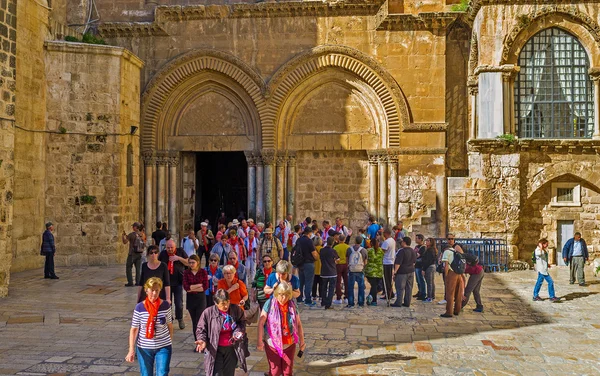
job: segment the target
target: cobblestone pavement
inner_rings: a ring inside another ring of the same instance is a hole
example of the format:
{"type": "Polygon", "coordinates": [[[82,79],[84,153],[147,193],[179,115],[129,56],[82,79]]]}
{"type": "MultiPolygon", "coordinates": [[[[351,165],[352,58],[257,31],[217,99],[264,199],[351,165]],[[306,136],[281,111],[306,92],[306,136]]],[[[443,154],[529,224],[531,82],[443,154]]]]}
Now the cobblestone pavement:
{"type": "MultiPolygon", "coordinates": [[[[387,308],[381,299],[378,307],[347,309],[338,307],[330,311],[303,308],[301,314],[307,335],[307,354],[295,364],[296,375],[356,375],[371,374],[390,375],[415,374],[458,375],[600,375],[600,298],[600,282],[586,269],[589,286],[568,285],[568,268],[552,268],[551,273],[556,283],[557,293],[563,300],[558,303],[531,301],[535,271],[524,271],[486,275],[483,284],[485,313],[474,313],[472,300],[460,316],[449,319],[439,318],[444,308],[434,303],[413,302],[410,308],[387,308]]],[[[58,269],[61,280],[43,280],[41,270],[12,274],[10,296],[0,300],[0,374],[40,375],[45,374],[66,375],[137,374],[137,364],[124,362],[130,320],[134,305],[136,289],[122,287],[125,281],[123,266],[58,269]]],[[[171,364],[172,375],[200,375],[203,355],[194,353],[190,319],[186,314],[187,329],[175,331],[173,358],[171,364]]],[[[256,330],[255,326],[249,329],[252,354],[249,360],[250,375],[262,375],[267,368],[266,357],[254,349],[256,330]]],[[[444,289],[440,278],[437,295],[440,300],[444,289]]],[[[540,296],[547,297],[545,284],[540,296]]]]}

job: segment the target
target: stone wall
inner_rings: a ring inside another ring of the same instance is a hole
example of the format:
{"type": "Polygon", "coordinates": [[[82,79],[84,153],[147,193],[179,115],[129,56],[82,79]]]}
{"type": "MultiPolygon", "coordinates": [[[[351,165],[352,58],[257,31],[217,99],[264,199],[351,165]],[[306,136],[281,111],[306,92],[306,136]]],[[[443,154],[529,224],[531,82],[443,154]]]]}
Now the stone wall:
{"type": "Polygon", "coordinates": [[[48,114],[47,155],[45,209],[46,217],[54,222],[57,250],[56,265],[101,265],[124,261],[128,249],[120,241],[120,235],[123,230],[129,231],[132,222],[139,220],[139,136],[130,134],[131,126],[139,127],[140,69],[143,63],[129,52],[118,47],[100,46],[63,42],[47,42],[46,71],[48,89],[47,102],[48,114]],[[127,153],[129,144],[133,153],[133,185],[127,186],[127,153]]]}
{"type": "Polygon", "coordinates": [[[339,216],[344,219],[344,223],[355,230],[359,227],[363,227],[367,223],[368,215],[368,208],[369,188],[367,175],[368,171],[368,162],[366,153],[362,151],[309,151],[297,153],[297,175],[296,212],[299,219],[309,216],[320,221],[327,219],[333,224],[335,218],[339,216]]]}
{"type": "Polygon", "coordinates": [[[44,42],[49,36],[49,25],[48,10],[32,0],[17,1],[18,13],[28,15],[19,19],[17,37],[17,57],[16,61],[18,77],[17,83],[16,120],[18,127],[15,136],[15,192],[12,247],[13,257],[11,271],[19,271],[43,266],[44,258],[39,256],[40,243],[45,221],[45,182],[46,175],[45,136],[43,132],[46,128],[46,84],[44,68],[44,42]]]}
{"type": "Polygon", "coordinates": [[[469,178],[448,178],[448,203],[449,229],[461,237],[501,238],[506,240],[511,248],[512,257],[528,260],[539,239],[545,237],[549,239],[551,249],[557,246],[558,221],[573,220],[575,231],[579,231],[588,242],[592,253],[599,252],[600,213],[600,170],[597,166],[600,159],[594,150],[600,145],[597,140],[521,140],[515,143],[487,140],[471,140],[469,144],[469,178]],[[558,182],[578,183],[581,187],[581,205],[571,206],[552,205],[552,184],[558,182]]]}
{"type": "Polygon", "coordinates": [[[16,41],[17,7],[16,0],[11,0],[0,3],[0,92],[0,218],[0,297],[7,295],[12,259],[11,245],[12,241],[14,190],[14,161],[15,109],[16,73],[16,41]]]}

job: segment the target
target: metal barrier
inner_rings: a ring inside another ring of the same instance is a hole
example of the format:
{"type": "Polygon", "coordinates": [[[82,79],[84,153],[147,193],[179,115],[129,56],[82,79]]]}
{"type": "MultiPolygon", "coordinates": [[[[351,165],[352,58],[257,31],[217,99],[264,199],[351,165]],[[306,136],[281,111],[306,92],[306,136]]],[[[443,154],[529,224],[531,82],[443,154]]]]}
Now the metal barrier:
{"type": "MultiPolygon", "coordinates": [[[[477,256],[479,260],[479,264],[483,266],[486,272],[508,271],[509,263],[509,254],[506,240],[500,239],[487,239],[465,238],[456,238],[454,243],[460,245],[465,252],[477,256]]],[[[447,239],[443,238],[435,238],[437,249],[441,252],[447,248],[448,248],[447,239]]]]}

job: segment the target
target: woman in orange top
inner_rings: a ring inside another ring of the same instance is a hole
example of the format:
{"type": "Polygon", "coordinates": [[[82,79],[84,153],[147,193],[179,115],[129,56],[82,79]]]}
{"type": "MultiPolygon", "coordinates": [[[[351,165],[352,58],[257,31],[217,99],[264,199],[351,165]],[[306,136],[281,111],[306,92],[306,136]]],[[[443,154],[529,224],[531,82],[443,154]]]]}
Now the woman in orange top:
{"type": "Polygon", "coordinates": [[[222,289],[226,290],[229,294],[230,299],[230,303],[238,305],[243,309],[244,304],[248,299],[248,293],[246,285],[240,280],[236,274],[235,266],[230,265],[226,265],[223,269],[224,278],[218,281],[217,289],[222,289]]]}

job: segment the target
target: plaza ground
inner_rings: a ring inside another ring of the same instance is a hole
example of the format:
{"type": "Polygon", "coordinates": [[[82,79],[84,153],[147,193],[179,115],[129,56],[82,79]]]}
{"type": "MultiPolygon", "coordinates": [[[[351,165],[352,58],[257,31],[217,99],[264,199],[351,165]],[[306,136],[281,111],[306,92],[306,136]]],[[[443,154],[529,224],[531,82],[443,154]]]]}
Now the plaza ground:
{"type": "MultiPolygon", "coordinates": [[[[532,271],[486,274],[483,284],[485,313],[473,313],[473,298],[460,316],[449,319],[439,318],[444,306],[414,300],[411,308],[387,308],[381,299],[378,307],[342,309],[340,305],[329,311],[302,308],[301,315],[306,331],[307,348],[305,356],[295,364],[296,375],[361,375],[365,374],[396,375],[408,374],[469,375],[600,375],[600,316],[599,281],[587,267],[586,274],[588,286],[568,285],[568,268],[551,268],[551,274],[555,280],[557,293],[563,299],[558,303],[549,303],[545,284],[540,295],[546,300],[537,303],[531,300],[536,273],[532,271]]],[[[124,266],[58,268],[57,272],[61,278],[57,281],[43,279],[41,269],[11,274],[9,298],[0,299],[0,375],[94,375],[107,374],[138,375],[137,363],[125,363],[130,319],[135,302],[136,288],[124,288],[124,266]]],[[[203,374],[202,355],[194,352],[190,320],[186,313],[186,330],[175,329],[171,375],[190,375],[203,374]]],[[[262,375],[268,368],[264,353],[255,351],[256,324],[248,328],[252,355],[248,360],[250,375],[262,375]]],[[[442,280],[437,279],[437,298],[441,299],[443,292],[442,280]]]]}

